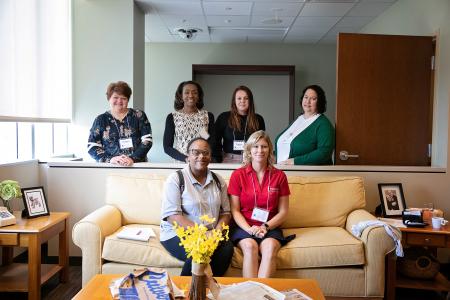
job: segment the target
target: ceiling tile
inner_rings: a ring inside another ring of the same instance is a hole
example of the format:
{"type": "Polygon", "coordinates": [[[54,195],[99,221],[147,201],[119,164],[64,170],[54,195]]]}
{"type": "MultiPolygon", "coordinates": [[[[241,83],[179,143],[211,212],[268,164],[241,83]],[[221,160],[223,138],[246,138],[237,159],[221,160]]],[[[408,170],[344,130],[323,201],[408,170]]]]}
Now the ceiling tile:
{"type": "Polygon", "coordinates": [[[346,14],[354,5],[354,3],[306,3],[298,16],[342,16],[346,14]]]}
{"type": "Polygon", "coordinates": [[[227,31],[218,31],[210,33],[211,39],[212,42],[219,43],[243,43],[247,42],[247,38],[246,34],[227,31]]]}
{"type": "Polygon", "coordinates": [[[330,31],[330,28],[322,27],[291,27],[288,33],[288,36],[322,36],[326,34],[326,33],[330,31]]]}
{"type": "Polygon", "coordinates": [[[294,3],[272,2],[255,2],[252,11],[252,15],[278,16],[297,16],[302,7],[303,7],[304,3],[294,3]]]}
{"type": "Polygon", "coordinates": [[[252,16],[251,21],[251,26],[260,27],[286,27],[290,26],[293,22],[295,18],[296,17],[290,17],[288,16],[275,18],[271,16],[252,16]]]}
{"type": "Polygon", "coordinates": [[[250,22],[250,17],[248,16],[206,16],[206,19],[208,26],[221,27],[225,26],[230,27],[234,27],[249,26],[250,22]]]}
{"type": "Polygon", "coordinates": [[[155,11],[160,14],[193,15],[203,15],[203,10],[199,1],[170,1],[164,0],[166,1],[149,1],[145,2],[151,6],[152,12],[155,11]]]}
{"type": "Polygon", "coordinates": [[[316,26],[321,27],[326,27],[330,28],[336,24],[340,19],[342,17],[306,17],[302,16],[297,18],[294,23],[293,26],[297,26],[314,27],[316,26]]]}
{"type": "Polygon", "coordinates": [[[361,2],[356,5],[351,9],[347,15],[348,16],[377,16],[383,12],[385,10],[392,5],[392,3],[378,2],[361,2]]]}
{"type": "Polygon", "coordinates": [[[250,15],[251,10],[252,6],[252,2],[203,2],[203,8],[206,15],[215,15],[219,16],[226,15],[240,16],[241,15],[246,16],[250,15]]]}
{"type": "Polygon", "coordinates": [[[170,15],[162,15],[160,16],[164,23],[169,29],[172,33],[175,28],[198,28],[203,30],[203,32],[207,32],[208,28],[205,20],[203,16],[203,15],[190,16],[170,15]]]}

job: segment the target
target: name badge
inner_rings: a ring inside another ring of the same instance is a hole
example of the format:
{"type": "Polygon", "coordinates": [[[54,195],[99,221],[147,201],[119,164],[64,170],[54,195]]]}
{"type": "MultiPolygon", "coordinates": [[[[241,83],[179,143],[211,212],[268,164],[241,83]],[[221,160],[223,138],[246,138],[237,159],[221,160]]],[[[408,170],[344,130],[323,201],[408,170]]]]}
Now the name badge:
{"type": "Polygon", "coordinates": [[[201,128],[199,132],[200,137],[201,137],[207,140],[210,136],[207,131],[203,128],[201,128]]]}
{"type": "Polygon", "coordinates": [[[125,139],[120,139],[119,141],[120,145],[120,149],[126,149],[133,148],[133,146],[132,139],[130,138],[123,138],[125,139]]]}
{"type": "Polygon", "coordinates": [[[261,208],[255,207],[253,210],[251,217],[252,221],[253,220],[259,221],[264,223],[268,221],[269,213],[269,211],[261,208]]]}
{"type": "Polygon", "coordinates": [[[243,151],[244,149],[244,144],[245,144],[244,140],[234,140],[233,143],[233,150],[236,151],[243,151]]]}

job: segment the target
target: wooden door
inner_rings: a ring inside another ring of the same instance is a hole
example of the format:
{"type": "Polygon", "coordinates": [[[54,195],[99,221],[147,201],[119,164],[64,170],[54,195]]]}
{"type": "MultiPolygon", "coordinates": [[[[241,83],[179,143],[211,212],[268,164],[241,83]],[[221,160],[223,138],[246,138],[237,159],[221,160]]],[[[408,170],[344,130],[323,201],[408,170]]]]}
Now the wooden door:
{"type": "Polygon", "coordinates": [[[432,113],[430,97],[432,72],[431,67],[433,52],[433,37],[360,34],[339,34],[338,40],[337,63],[336,145],[336,164],[367,165],[400,165],[421,166],[430,165],[429,148],[432,130],[431,125],[432,113]],[[343,151],[359,156],[342,160],[339,155],[343,151]]]}

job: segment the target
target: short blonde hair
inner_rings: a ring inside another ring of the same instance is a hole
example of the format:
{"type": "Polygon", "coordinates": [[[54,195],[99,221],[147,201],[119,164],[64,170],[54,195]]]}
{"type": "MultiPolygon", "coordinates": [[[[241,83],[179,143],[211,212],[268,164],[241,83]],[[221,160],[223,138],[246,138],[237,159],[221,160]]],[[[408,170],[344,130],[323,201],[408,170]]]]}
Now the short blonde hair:
{"type": "Polygon", "coordinates": [[[250,164],[252,161],[251,153],[251,149],[259,140],[263,139],[267,142],[269,149],[269,154],[267,164],[271,167],[274,165],[275,161],[275,157],[273,153],[273,145],[269,136],[263,130],[259,130],[250,135],[249,139],[247,141],[244,146],[243,157],[243,164],[246,165],[250,164]]]}

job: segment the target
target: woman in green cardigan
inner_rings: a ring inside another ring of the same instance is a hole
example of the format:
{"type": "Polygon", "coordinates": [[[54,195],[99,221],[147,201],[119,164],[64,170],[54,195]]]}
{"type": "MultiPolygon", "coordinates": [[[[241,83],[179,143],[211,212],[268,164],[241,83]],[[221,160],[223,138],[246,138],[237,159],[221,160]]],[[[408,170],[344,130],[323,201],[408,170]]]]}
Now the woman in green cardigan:
{"type": "Polygon", "coordinates": [[[326,98],[325,93],[321,87],[317,85],[310,85],[303,90],[301,103],[303,112],[298,118],[275,139],[275,151],[278,164],[297,165],[328,165],[332,164],[332,155],[335,145],[335,136],[334,127],[323,113],[326,111],[326,98]]]}

